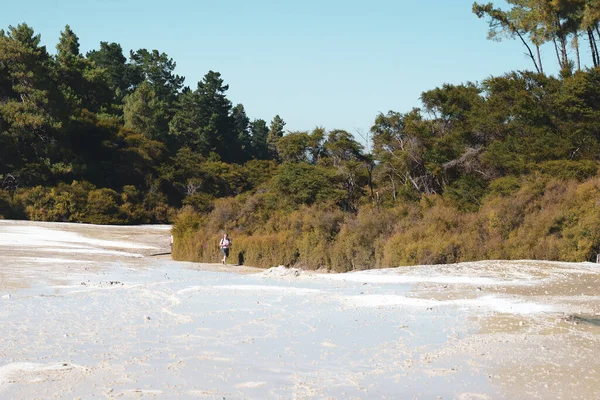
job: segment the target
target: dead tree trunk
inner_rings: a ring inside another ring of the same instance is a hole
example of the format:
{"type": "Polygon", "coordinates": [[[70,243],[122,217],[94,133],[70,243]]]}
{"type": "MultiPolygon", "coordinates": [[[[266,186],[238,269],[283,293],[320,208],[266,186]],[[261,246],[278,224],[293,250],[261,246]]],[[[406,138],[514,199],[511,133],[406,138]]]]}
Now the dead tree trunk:
{"type": "Polygon", "coordinates": [[[537,60],[538,58],[539,72],[542,74],[544,74],[542,61],[541,59],[540,46],[536,44],[537,60]]]}
{"type": "Polygon", "coordinates": [[[539,67],[537,62],[530,47],[525,40],[518,30],[515,30],[515,32],[522,42],[526,48],[528,52],[528,54],[532,61],[537,72],[540,73],[542,72],[539,67]]]}
{"type": "Polygon", "coordinates": [[[595,47],[595,40],[592,29],[588,28],[587,30],[589,43],[590,45],[591,53],[594,67],[598,67],[598,58],[597,51],[595,47]]]}
{"type": "Polygon", "coordinates": [[[562,66],[561,59],[558,47],[558,45],[555,38],[553,38],[553,42],[556,54],[557,60],[557,61],[561,69],[563,68],[562,66]]]}
{"type": "Polygon", "coordinates": [[[578,34],[575,34],[574,38],[573,39],[573,44],[576,52],[577,70],[580,71],[581,71],[581,64],[579,46],[579,41],[578,34]]]}

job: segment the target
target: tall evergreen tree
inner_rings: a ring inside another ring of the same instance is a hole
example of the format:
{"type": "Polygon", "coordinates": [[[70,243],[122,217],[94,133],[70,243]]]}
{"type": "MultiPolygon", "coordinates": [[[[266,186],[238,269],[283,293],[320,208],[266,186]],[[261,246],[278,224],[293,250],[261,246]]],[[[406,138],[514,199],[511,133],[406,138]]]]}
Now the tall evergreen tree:
{"type": "Polygon", "coordinates": [[[71,29],[69,25],[66,25],[64,30],[61,34],[59,41],[56,47],[57,51],[57,61],[62,64],[67,65],[74,59],[81,57],[79,39],[71,29]]]}
{"type": "Polygon", "coordinates": [[[135,52],[131,51],[130,56],[133,64],[138,68],[145,80],[149,82],[159,100],[167,101],[170,106],[174,102],[178,92],[183,87],[184,77],[174,74],[176,66],[176,62],[165,53],[161,53],[157,50],[149,51],[145,49],[140,49],[135,52]]]}
{"type": "Polygon", "coordinates": [[[239,144],[244,155],[244,159],[248,159],[250,157],[252,144],[251,140],[250,129],[250,120],[246,113],[243,104],[237,104],[232,110],[232,117],[233,121],[234,129],[236,133],[239,144]]]}
{"type": "Polygon", "coordinates": [[[86,54],[87,58],[93,62],[97,67],[105,69],[109,78],[109,85],[111,89],[115,94],[115,100],[120,101],[124,95],[128,94],[133,91],[135,87],[141,83],[143,79],[141,68],[136,65],[128,63],[126,58],[123,53],[121,45],[117,43],[109,43],[102,41],[99,49],[90,51],[86,54]]]}
{"type": "Polygon", "coordinates": [[[0,37],[0,120],[0,174],[10,173],[31,184],[43,181],[49,172],[48,168],[56,161],[56,156],[60,148],[58,144],[61,139],[61,121],[57,118],[61,113],[58,91],[51,79],[50,67],[51,59],[44,46],[40,46],[40,34],[36,35],[32,28],[23,23],[16,27],[10,26],[8,32],[0,37]]]}
{"type": "Polygon", "coordinates": [[[237,162],[242,160],[241,148],[233,119],[231,115],[232,105],[224,93],[229,89],[218,72],[209,71],[199,83],[195,91],[182,94],[179,103],[179,108],[171,122],[170,127],[171,133],[179,137],[183,146],[187,146],[206,155],[213,153],[219,156],[222,160],[230,162],[237,162]]]}
{"type": "Polygon", "coordinates": [[[270,125],[267,139],[268,149],[272,158],[275,158],[277,154],[277,142],[284,134],[284,128],[286,124],[282,118],[278,115],[276,115],[271,122],[270,125]]]}
{"type": "Polygon", "coordinates": [[[79,39],[67,24],[61,35],[57,46],[56,63],[55,67],[56,78],[63,94],[71,106],[71,113],[76,114],[85,109],[96,112],[110,108],[112,104],[113,97],[105,71],[97,69],[91,61],[84,58],[80,53],[79,39]]]}
{"type": "Polygon", "coordinates": [[[252,148],[252,152],[255,158],[260,159],[269,159],[270,157],[268,144],[267,139],[268,139],[269,129],[265,120],[261,119],[257,119],[251,122],[252,148]]]}
{"type": "Polygon", "coordinates": [[[126,96],[124,100],[124,115],[125,127],[143,135],[150,139],[162,141],[164,144],[167,140],[168,128],[168,122],[166,118],[166,105],[158,99],[151,86],[148,82],[144,82],[131,94],[126,96]]]}

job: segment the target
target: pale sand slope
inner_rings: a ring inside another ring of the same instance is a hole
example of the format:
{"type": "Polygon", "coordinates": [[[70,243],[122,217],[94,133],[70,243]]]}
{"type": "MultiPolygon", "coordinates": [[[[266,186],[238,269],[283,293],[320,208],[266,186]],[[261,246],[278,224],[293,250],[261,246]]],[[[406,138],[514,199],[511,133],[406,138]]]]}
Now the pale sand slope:
{"type": "Polygon", "coordinates": [[[524,261],[490,261],[452,265],[411,267],[344,274],[316,274],[276,268],[263,272],[252,268],[175,262],[150,255],[168,252],[169,226],[120,227],[0,221],[0,398],[156,398],[263,399],[267,398],[396,399],[600,399],[600,270],[597,265],[524,261]]]}

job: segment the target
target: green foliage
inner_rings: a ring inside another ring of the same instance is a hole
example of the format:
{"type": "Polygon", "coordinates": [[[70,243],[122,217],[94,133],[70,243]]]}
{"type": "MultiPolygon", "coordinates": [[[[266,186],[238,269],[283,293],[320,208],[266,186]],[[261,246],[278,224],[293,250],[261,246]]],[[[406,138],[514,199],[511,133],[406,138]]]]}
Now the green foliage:
{"type": "Polygon", "coordinates": [[[123,54],[122,48],[120,44],[114,42],[110,43],[102,41],[98,50],[91,50],[85,55],[96,66],[106,71],[108,85],[115,94],[115,101],[119,101],[136,86],[143,81],[142,71],[138,66],[127,63],[127,59],[123,54]]]}
{"type": "Polygon", "coordinates": [[[242,104],[237,104],[232,110],[231,114],[232,116],[234,133],[237,135],[237,140],[241,146],[240,150],[242,154],[242,159],[249,159],[252,152],[252,139],[250,131],[250,118],[248,117],[242,104]]]}
{"type": "Polygon", "coordinates": [[[394,230],[399,218],[406,217],[407,209],[403,208],[395,209],[380,209],[369,207],[363,207],[356,217],[347,217],[341,228],[339,235],[335,237],[329,251],[331,262],[331,269],[340,272],[386,267],[383,260],[385,243],[394,230]]]}
{"type": "Polygon", "coordinates": [[[204,214],[208,213],[213,210],[214,206],[213,205],[214,198],[209,194],[200,192],[201,193],[194,193],[186,197],[183,201],[183,206],[190,206],[196,212],[200,214],[204,214]]]}
{"type": "Polygon", "coordinates": [[[344,196],[344,192],[336,187],[336,176],[334,172],[329,169],[304,163],[284,163],[275,176],[272,183],[274,190],[293,206],[298,206],[303,204],[310,205],[316,202],[328,202],[326,201],[340,202],[344,196]]]}
{"type": "Polygon", "coordinates": [[[62,105],[59,99],[57,104],[50,100],[60,95],[56,85],[45,77],[52,75],[49,68],[50,58],[44,46],[40,46],[40,36],[34,34],[33,30],[24,23],[15,27],[10,26],[6,36],[0,36],[0,114],[0,175],[9,172],[20,175],[29,183],[37,180],[35,175],[29,175],[24,164],[39,163],[40,158],[54,158],[53,153],[57,150],[55,143],[60,137],[61,123],[57,117],[61,113],[54,107],[62,105]]]}
{"type": "Polygon", "coordinates": [[[104,108],[111,108],[112,94],[107,82],[105,71],[97,69],[91,61],[83,57],[79,51],[79,39],[67,24],[56,47],[57,51],[56,60],[54,71],[59,89],[70,109],[69,111],[76,114],[84,110],[97,112],[104,108]]]}
{"type": "Polygon", "coordinates": [[[278,156],[283,162],[298,163],[303,162],[316,164],[323,152],[323,144],[324,134],[323,130],[318,128],[311,133],[305,132],[292,132],[278,139],[276,145],[278,156]]]}
{"type": "Polygon", "coordinates": [[[142,82],[132,94],[125,96],[123,108],[125,127],[143,135],[150,139],[166,141],[168,132],[167,103],[159,100],[151,86],[148,82],[142,82]]]}
{"type": "Polygon", "coordinates": [[[94,189],[93,185],[85,182],[81,183],[75,181],[70,185],[61,184],[55,188],[45,188],[39,186],[29,189],[20,189],[16,191],[14,202],[22,206],[28,218],[34,220],[64,222],[82,222],[83,211],[86,207],[89,190],[90,191],[94,189]]]}
{"type": "Polygon", "coordinates": [[[262,160],[250,160],[244,164],[242,169],[246,176],[246,179],[250,188],[256,188],[262,185],[270,180],[277,170],[278,166],[274,161],[262,160]]]}
{"type": "Polygon", "coordinates": [[[535,169],[539,170],[542,173],[552,177],[568,180],[572,180],[583,181],[598,175],[598,162],[590,160],[583,160],[579,161],[571,160],[551,160],[536,165],[535,169]]]}
{"type": "Polygon", "coordinates": [[[159,101],[164,101],[170,104],[175,100],[178,91],[182,88],[185,78],[173,73],[177,63],[165,53],[161,53],[157,50],[148,51],[147,49],[138,49],[140,50],[130,52],[130,57],[134,66],[141,74],[144,80],[150,84],[159,101]]]}
{"type": "MultiPolygon", "coordinates": [[[[19,217],[22,212],[28,218],[34,220],[62,222],[82,222],[98,224],[129,224],[159,222],[165,222],[169,221],[160,213],[168,206],[160,201],[153,203],[151,194],[145,196],[133,186],[125,186],[120,194],[111,189],[105,188],[97,189],[88,182],[73,181],[71,185],[61,184],[52,188],[37,187],[17,190],[12,198],[7,194],[0,195],[0,199],[6,199],[9,210],[7,217],[19,217]]],[[[0,190],[0,194],[6,192],[0,190]]]]}
{"type": "Polygon", "coordinates": [[[260,119],[256,119],[250,123],[251,141],[251,145],[252,151],[258,159],[266,159],[270,158],[270,154],[268,144],[268,139],[269,129],[265,120],[260,119]]]}
{"type": "Polygon", "coordinates": [[[203,218],[188,208],[179,216],[175,225],[176,239],[186,251],[178,254],[177,258],[198,261],[218,261],[217,239],[226,230],[234,239],[233,258],[243,259],[246,264],[265,268],[282,264],[312,269],[322,268],[339,271],[422,264],[449,263],[482,259],[541,259],[575,261],[592,260],[600,243],[600,207],[597,201],[600,190],[600,178],[594,178],[581,182],[552,180],[540,175],[521,180],[508,178],[491,189],[491,193],[481,199],[481,207],[472,211],[461,211],[453,202],[438,195],[425,196],[420,203],[400,203],[392,208],[362,207],[357,215],[341,212],[338,208],[319,203],[289,211],[281,208],[269,208],[266,194],[214,201],[215,208],[203,218]],[[179,223],[188,233],[179,235],[179,223]]]}
{"type": "Polygon", "coordinates": [[[518,190],[521,186],[521,182],[519,178],[515,176],[504,176],[506,177],[499,178],[491,182],[489,186],[489,190],[493,195],[508,196],[512,194],[518,190]]]}
{"type": "Polygon", "coordinates": [[[170,133],[176,136],[181,145],[189,147],[194,151],[206,156],[213,152],[225,161],[232,162],[242,153],[239,138],[240,132],[236,130],[236,122],[232,116],[232,105],[225,94],[229,87],[218,72],[209,71],[193,92],[188,90],[183,92],[178,101],[178,109],[170,123],[170,133]]]}
{"type": "Polygon", "coordinates": [[[284,132],[284,128],[286,124],[284,120],[278,115],[276,115],[271,122],[270,125],[267,138],[268,149],[271,156],[277,155],[277,143],[282,136],[283,138],[284,132]]]}
{"type": "Polygon", "coordinates": [[[14,197],[14,193],[8,190],[0,190],[0,219],[21,219],[25,218],[25,213],[23,208],[21,204],[16,203],[14,197]]]}
{"type": "MultiPolygon", "coordinates": [[[[576,71],[568,53],[562,52],[570,40],[577,50],[577,38],[587,32],[590,45],[595,45],[600,9],[589,2],[549,2],[533,14],[531,2],[510,1],[507,12],[488,5],[473,5],[476,15],[489,18],[494,38],[503,33],[535,45],[556,39],[562,71],[559,77],[544,76],[540,60],[531,54],[540,72],[520,71],[486,79],[480,83],[446,84],[421,94],[422,108],[403,112],[391,111],[377,116],[371,129],[372,143],[361,144],[346,130],[317,128],[310,132],[284,132],[286,124],[278,114],[272,120],[250,117],[241,103],[234,107],[226,95],[229,87],[218,72],[209,71],[193,90],[183,86],[184,78],[175,73],[176,62],[160,51],[140,49],[126,59],[119,43],[100,42],[100,47],[82,56],[77,35],[67,25],[59,37],[56,55],[50,55],[33,29],[23,23],[0,35],[0,217],[96,223],[164,223],[175,219],[175,258],[195,260],[218,260],[218,239],[225,230],[234,238],[234,258],[263,267],[283,264],[340,271],[424,263],[444,263],[485,258],[541,258],[567,260],[589,260],[600,244],[597,176],[600,148],[600,70],[576,71]]],[[[591,47],[595,65],[600,65],[600,55],[591,47]]]]}
{"type": "MultiPolygon", "coordinates": [[[[576,64],[569,56],[569,47],[574,47],[577,55],[577,69],[581,70],[581,60],[579,56],[579,37],[598,26],[598,13],[599,7],[596,2],[578,1],[540,1],[508,0],[507,3],[512,7],[506,11],[494,7],[492,3],[483,4],[473,3],[473,12],[480,18],[489,17],[489,27],[488,38],[496,40],[506,37],[517,39],[524,45],[537,73],[544,73],[540,50],[540,46],[548,42],[553,42],[561,76],[570,77],[576,64]],[[532,49],[535,45],[536,55],[532,49]]],[[[598,54],[595,44],[596,38],[588,34],[594,67],[598,66],[598,54]]]]}
{"type": "Polygon", "coordinates": [[[111,189],[105,188],[90,191],[88,194],[86,209],[87,219],[88,222],[98,224],[105,224],[116,223],[117,221],[114,215],[117,213],[120,205],[120,198],[117,192],[111,189]]]}
{"type": "Polygon", "coordinates": [[[482,198],[486,193],[487,182],[479,176],[471,175],[463,175],[446,188],[444,195],[448,197],[460,210],[467,210],[472,211],[477,209],[480,204],[482,198]]]}

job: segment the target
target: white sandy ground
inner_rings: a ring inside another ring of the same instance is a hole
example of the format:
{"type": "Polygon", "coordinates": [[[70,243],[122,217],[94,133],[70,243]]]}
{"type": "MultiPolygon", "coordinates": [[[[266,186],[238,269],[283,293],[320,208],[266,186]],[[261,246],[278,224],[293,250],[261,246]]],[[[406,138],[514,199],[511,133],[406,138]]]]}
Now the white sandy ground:
{"type": "Polygon", "coordinates": [[[175,262],[154,255],[168,252],[169,226],[120,227],[5,221],[0,222],[0,399],[102,398],[313,399],[600,399],[600,269],[597,265],[530,261],[487,261],[450,265],[407,267],[342,274],[318,274],[279,267],[264,271],[240,267],[175,262]]]}

